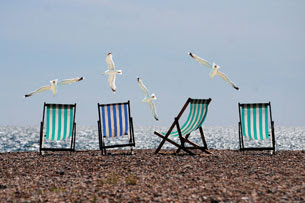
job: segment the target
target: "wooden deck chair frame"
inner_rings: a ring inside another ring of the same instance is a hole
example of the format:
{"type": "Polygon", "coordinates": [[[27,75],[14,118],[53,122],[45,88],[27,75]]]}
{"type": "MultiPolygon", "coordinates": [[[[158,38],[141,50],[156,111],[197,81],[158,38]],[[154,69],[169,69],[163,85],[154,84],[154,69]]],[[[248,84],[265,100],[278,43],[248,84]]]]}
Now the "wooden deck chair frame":
{"type": "Polygon", "coordinates": [[[272,150],[273,154],[275,154],[275,139],[274,126],[274,122],[272,119],[271,103],[269,102],[267,103],[252,103],[244,104],[238,103],[239,113],[239,120],[240,120],[238,124],[239,132],[239,141],[240,151],[258,150],[259,151],[268,150],[272,150]],[[241,121],[242,123],[241,108],[246,105],[257,105],[264,106],[268,107],[269,111],[268,112],[270,117],[270,121],[271,133],[270,131],[271,137],[270,135],[271,141],[271,147],[246,147],[245,148],[243,131],[241,121]]]}
{"type": "Polygon", "coordinates": [[[39,152],[41,155],[43,151],[75,151],[75,145],[76,127],[75,119],[76,109],[76,103],[74,104],[58,104],[44,103],[43,112],[43,116],[40,128],[40,145],[39,152]],[[68,148],[47,148],[42,145],[44,145],[45,135],[43,130],[44,128],[46,107],[55,106],[55,105],[63,107],[67,107],[71,108],[71,106],[74,110],[73,111],[72,126],[72,134],[70,138],[70,147],[68,148]]]}
{"type": "Polygon", "coordinates": [[[196,99],[188,98],[186,102],[179,113],[177,117],[175,117],[174,121],[165,135],[163,135],[160,133],[155,131],[154,134],[162,138],[162,140],[158,147],[155,151],[155,154],[159,153],[161,149],[165,142],[166,141],[167,141],[172,144],[178,148],[176,152],[177,154],[181,150],[182,150],[191,155],[195,155],[194,154],[191,150],[192,149],[199,149],[204,152],[209,154],[211,153],[206,150],[208,149],[203,130],[201,124],[198,128],[200,133],[203,144],[203,147],[196,144],[188,139],[191,133],[185,135],[185,137],[182,136],[179,120],[190,103],[195,101],[201,103],[206,103],[208,106],[211,101],[211,98],[207,99],[196,99]],[[178,135],[180,140],[180,144],[179,144],[172,140],[168,138],[175,127],[177,128],[178,135]],[[192,147],[187,147],[186,148],[185,143],[189,143],[192,147]]]}
{"type": "Polygon", "coordinates": [[[131,147],[131,154],[133,149],[132,147],[135,147],[134,129],[133,126],[133,120],[131,116],[130,109],[130,101],[128,100],[127,102],[121,103],[102,104],[98,103],[98,112],[99,120],[97,121],[98,127],[99,145],[101,151],[103,155],[106,155],[107,153],[106,149],[112,148],[131,147]],[[102,123],[101,108],[103,106],[112,106],[114,105],[127,105],[129,129],[128,128],[129,134],[129,142],[125,144],[105,145],[105,143],[103,133],[102,123]]]}

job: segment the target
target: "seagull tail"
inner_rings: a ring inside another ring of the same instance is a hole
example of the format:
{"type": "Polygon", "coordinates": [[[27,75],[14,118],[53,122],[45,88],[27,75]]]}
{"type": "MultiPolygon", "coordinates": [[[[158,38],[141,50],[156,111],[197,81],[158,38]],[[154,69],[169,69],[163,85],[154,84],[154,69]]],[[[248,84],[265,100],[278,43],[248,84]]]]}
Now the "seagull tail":
{"type": "Polygon", "coordinates": [[[213,69],[211,73],[210,74],[210,79],[213,79],[214,77],[217,73],[217,69],[213,69]]]}

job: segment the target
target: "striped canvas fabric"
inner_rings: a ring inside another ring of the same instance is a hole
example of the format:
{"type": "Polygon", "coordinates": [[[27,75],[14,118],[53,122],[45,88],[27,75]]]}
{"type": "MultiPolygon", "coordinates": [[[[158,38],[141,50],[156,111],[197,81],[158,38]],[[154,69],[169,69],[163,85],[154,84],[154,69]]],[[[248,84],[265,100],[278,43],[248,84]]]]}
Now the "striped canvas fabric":
{"type": "Polygon", "coordinates": [[[102,122],[103,130],[103,136],[106,137],[116,137],[124,135],[128,135],[129,123],[128,103],[122,103],[120,104],[114,104],[102,105],[100,106],[102,122]]]}
{"type": "MultiPolygon", "coordinates": [[[[203,103],[202,100],[193,100],[190,105],[190,111],[187,119],[185,123],[180,127],[182,136],[184,136],[190,133],[195,130],[196,130],[201,126],[205,119],[208,111],[208,103],[203,103]]],[[[174,136],[178,136],[178,131],[174,131],[176,132],[172,132],[170,135],[174,136]]],[[[163,133],[164,135],[167,133],[163,133]]]]}
{"type": "Polygon", "coordinates": [[[72,136],[73,126],[74,114],[74,110],[75,106],[71,105],[59,104],[50,104],[46,106],[46,139],[51,140],[63,140],[72,136]]]}
{"type": "Polygon", "coordinates": [[[244,104],[242,105],[241,106],[241,120],[242,130],[243,136],[246,136],[250,138],[250,139],[261,140],[268,138],[269,138],[269,134],[268,129],[269,111],[268,107],[270,107],[266,104],[244,104]]]}

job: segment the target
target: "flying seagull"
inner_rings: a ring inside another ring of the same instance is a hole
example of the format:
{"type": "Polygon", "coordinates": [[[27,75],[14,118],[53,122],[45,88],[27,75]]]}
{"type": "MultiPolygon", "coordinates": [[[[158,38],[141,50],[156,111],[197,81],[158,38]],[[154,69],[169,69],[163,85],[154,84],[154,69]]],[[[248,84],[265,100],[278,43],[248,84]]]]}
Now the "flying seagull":
{"type": "Polygon", "coordinates": [[[221,67],[219,66],[213,62],[212,64],[207,61],[206,60],[201,58],[194,54],[190,53],[189,54],[190,56],[197,61],[202,64],[206,66],[211,69],[212,69],[212,71],[210,75],[211,80],[215,75],[216,75],[220,76],[224,81],[228,82],[231,86],[237,90],[239,90],[239,87],[238,87],[223,73],[217,70],[221,67]]]}
{"type": "Polygon", "coordinates": [[[57,87],[59,86],[66,85],[83,80],[84,79],[83,77],[79,77],[79,78],[70,79],[66,79],[59,82],[58,81],[57,83],[58,79],[52,80],[50,82],[51,84],[47,86],[40,87],[40,88],[30,93],[25,95],[24,97],[29,97],[34,95],[45,91],[50,90],[52,91],[54,97],[56,95],[57,87]]]}
{"type": "Polygon", "coordinates": [[[116,90],[115,79],[116,81],[116,74],[122,75],[122,70],[115,70],[115,65],[112,59],[112,54],[110,53],[108,53],[106,59],[107,60],[105,60],[108,65],[108,70],[105,71],[104,74],[108,75],[108,82],[113,92],[117,91],[116,90]]]}
{"type": "Polygon", "coordinates": [[[150,106],[150,108],[155,119],[158,120],[158,118],[156,112],[155,106],[153,102],[153,100],[156,100],[157,99],[154,93],[150,95],[149,95],[148,91],[146,87],[140,79],[141,78],[137,77],[138,84],[141,89],[144,93],[145,96],[143,100],[141,101],[144,102],[145,102],[149,104],[150,106]]]}

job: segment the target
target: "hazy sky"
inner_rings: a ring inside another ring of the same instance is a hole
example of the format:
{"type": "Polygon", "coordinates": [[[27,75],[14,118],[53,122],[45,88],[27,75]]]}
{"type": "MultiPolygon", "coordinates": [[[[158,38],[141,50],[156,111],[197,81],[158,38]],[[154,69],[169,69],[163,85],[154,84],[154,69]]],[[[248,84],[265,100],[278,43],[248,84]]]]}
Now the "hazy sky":
{"type": "Polygon", "coordinates": [[[1,76],[0,125],[39,125],[42,118],[43,102],[56,103],[77,103],[77,125],[95,125],[98,117],[97,102],[101,103],[131,101],[131,110],[135,125],[154,126],[166,126],[171,123],[188,97],[199,98],[212,98],[206,124],[210,126],[237,125],[238,119],[238,102],[271,102],[275,125],[305,126],[305,0],[272,0],[266,1],[222,0],[210,1],[194,0],[182,1],[174,0],[170,1],[162,0],[147,1],[137,0],[30,0],[10,1],[0,0],[0,64],[1,76]],[[209,79],[209,70],[190,58],[188,51],[221,65],[221,71],[225,73],[240,87],[240,91],[235,90],[220,78],[209,79]],[[24,99],[23,95],[43,85],[48,85],[50,80],[72,78],[80,76],[86,77],[84,81],[60,88],[55,98],[49,91],[24,99]],[[101,74],[107,69],[105,58],[108,52],[112,52],[117,68],[123,70],[123,75],[117,77],[117,93],[113,94],[107,82],[107,77],[101,74]],[[147,104],[141,102],[144,96],[137,84],[136,76],[141,78],[151,93],[155,93],[158,98],[155,102],[160,121],[156,123],[147,104]]]}

